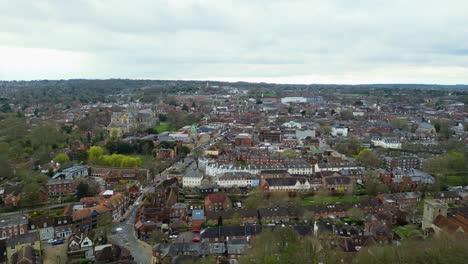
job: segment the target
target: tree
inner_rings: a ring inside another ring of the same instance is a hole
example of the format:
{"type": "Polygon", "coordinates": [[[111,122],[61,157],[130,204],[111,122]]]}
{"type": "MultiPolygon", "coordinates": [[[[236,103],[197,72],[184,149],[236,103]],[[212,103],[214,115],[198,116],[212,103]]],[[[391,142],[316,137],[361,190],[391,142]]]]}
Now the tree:
{"type": "Polygon", "coordinates": [[[37,205],[40,201],[40,195],[39,197],[40,189],[40,185],[34,182],[30,182],[25,185],[22,189],[21,203],[24,207],[25,206],[29,207],[37,205]]]}
{"type": "Polygon", "coordinates": [[[263,194],[260,189],[256,189],[248,195],[247,199],[245,200],[244,204],[246,208],[258,208],[264,199],[263,196],[263,194]]]}
{"type": "Polygon", "coordinates": [[[364,183],[364,187],[368,195],[373,196],[377,195],[381,190],[378,189],[379,185],[380,187],[382,183],[375,173],[371,172],[370,172],[366,179],[364,183]]]}
{"type": "Polygon", "coordinates": [[[442,235],[428,239],[423,241],[419,240],[402,240],[402,244],[398,246],[392,245],[384,245],[386,246],[377,245],[358,252],[353,262],[358,264],[377,263],[387,264],[394,263],[465,263],[468,256],[468,241],[465,239],[460,239],[455,236],[451,237],[442,235]]]}
{"type": "Polygon", "coordinates": [[[363,221],[365,216],[364,212],[359,208],[355,207],[351,207],[347,212],[348,215],[352,220],[357,221],[363,221]]]}
{"type": "Polygon", "coordinates": [[[58,164],[63,164],[70,161],[70,159],[68,155],[64,153],[60,153],[55,156],[54,161],[60,163],[58,164]]]}
{"type": "Polygon", "coordinates": [[[104,151],[102,148],[102,147],[97,146],[93,146],[87,151],[88,155],[88,161],[93,164],[97,164],[102,157],[104,153],[104,151]]]}
{"type": "Polygon", "coordinates": [[[381,160],[377,158],[372,150],[366,149],[364,149],[360,151],[357,157],[357,160],[362,163],[368,168],[376,168],[380,166],[381,162],[381,160]]]}
{"type": "Polygon", "coordinates": [[[350,120],[353,118],[353,114],[352,111],[348,110],[344,110],[340,112],[340,116],[342,120],[350,120]]]}
{"type": "Polygon", "coordinates": [[[195,147],[193,151],[193,155],[196,161],[197,166],[197,170],[199,166],[199,159],[203,156],[204,152],[200,147],[195,147]]]}
{"type": "Polygon", "coordinates": [[[90,189],[89,185],[85,182],[81,181],[78,185],[76,195],[78,199],[80,199],[84,197],[87,197],[90,193],[90,189]]]}
{"type": "Polygon", "coordinates": [[[238,212],[235,212],[232,217],[232,219],[231,224],[236,226],[240,224],[239,216],[238,212]]]}
{"type": "Polygon", "coordinates": [[[189,108],[185,103],[182,108],[182,111],[184,111],[188,112],[189,110],[189,108]]]}
{"type": "Polygon", "coordinates": [[[389,121],[389,123],[393,129],[408,130],[409,127],[408,124],[407,120],[399,118],[397,119],[393,119],[389,121]]]}

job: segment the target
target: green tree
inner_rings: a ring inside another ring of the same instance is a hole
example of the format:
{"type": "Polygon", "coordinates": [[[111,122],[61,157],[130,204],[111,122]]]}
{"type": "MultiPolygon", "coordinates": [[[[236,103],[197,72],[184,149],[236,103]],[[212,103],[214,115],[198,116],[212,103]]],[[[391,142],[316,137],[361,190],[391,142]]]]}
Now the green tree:
{"type": "Polygon", "coordinates": [[[40,200],[40,196],[39,196],[41,188],[38,184],[34,182],[30,182],[23,186],[21,199],[20,201],[21,205],[29,207],[39,204],[40,200]]]}
{"type": "Polygon", "coordinates": [[[69,156],[65,153],[60,153],[55,156],[54,161],[60,163],[58,164],[63,164],[70,161],[70,160],[69,156]]]}
{"type": "Polygon", "coordinates": [[[104,151],[102,147],[97,146],[93,146],[87,151],[88,155],[88,161],[93,164],[95,164],[99,163],[100,160],[104,154],[104,151]]]}
{"type": "Polygon", "coordinates": [[[80,199],[84,197],[87,197],[90,193],[90,188],[88,184],[82,181],[77,185],[77,188],[76,195],[78,199],[80,199]]]}
{"type": "Polygon", "coordinates": [[[382,161],[378,158],[376,156],[372,150],[366,149],[364,149],[360,151],[357,157],[357,160],[362,163],[368,168],[376,168],[380,166],[381,162],[382,161]]]}
{"type": "Polygon", "coordinates": [[[235,212],[232,217],[232,219],[231,224],[236,226],[240,224],[239,215],[237,212],[235,212]]]}

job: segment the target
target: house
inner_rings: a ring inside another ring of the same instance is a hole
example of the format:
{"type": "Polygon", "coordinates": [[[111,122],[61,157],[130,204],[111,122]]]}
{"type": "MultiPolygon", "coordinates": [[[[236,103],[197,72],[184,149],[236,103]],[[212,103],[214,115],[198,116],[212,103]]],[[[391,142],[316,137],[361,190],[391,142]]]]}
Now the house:
{"type": "Polygon", "coordinates": [[[230,199],[225,195],[220,193],[213,193],[206,196],[204,202],[204,207],[206,212],[210,211],[227,210],[232,208],[232,203],[230,199]]]}
{"type": "Polygon", "coordinates": [[[26,215],[22,214],[16,214],[14,215],[7,216],[3,217],[0,217],[0,230],[1,238],[10,238],[15,236],[19,236],[28,233],[28,219],[26,215]]]}
{"type": "Polygon", "coordinates": [[[310,190],[311,186],[308,179],[301,177],[289,177],[285,178],[267,178],[262,181],[262,190],[266,192],[306,192],[310,190]]]}
{"type": "Polygon", "coordinates": [[[12,254],[10,263],[15,264],[26,264],[24,263],[33,264],[39,264],[43,263],[40,250],[36,250],[33,246],[29,245],[25,245],[12,254]]]}
{"type": "Polygon", "coordinates": [[[183,203],[177,203],[171,206],[171,211],[170,215],[171,219],[175,218],[176,219],[181,220],[185,219],[188,215],[188,208],[187,204],[183,203]]]}
{"type": "Polygon", "coordinates": [[[54,227],[55,223],[55,219],[52,217],[43,217],[39,218],[32,218],[29,220],[29,224],[30,232],[38,232],[39,234],[39,239],[42,241],[51,239],[55,237],[55,231],[54,227]]]}
{"type": "MultiPolygon", "coordinates": [[[[37,261],[41,259],[32,257],[31,253],[36,254],[41,250],[41,244],[36,232],[27,234],[16,236],[5,239],[6,243],[6,256],[10,263],[15,263],[12,261],[24,260],[28,261],[33,260],[37,261]],[[33,252],[29,252],[25,254],[21,251],[27,250],[31,250],[32,248],[33,252]]],[[[32,262],[15,262],[18,263],[34,263],[32,262]]],[[[40,261],[35,263],[41,263],[40,261]]]]}
{"type": "Polygon", "coordinates": [[[348,127],[345,126],[341,124],[333,124],[331,128],[331,135],[335,137],[347,137],[348,133],[348,127]]]}
{"type": "Polygon", "coordinates": [[[334,176],[324,177],[322,178],[324,190],[325,188],[328,192],[333,194],[338,193],[348,193],[352,191],[353,189],[353,182],[351,178],[346,176],[343,176],[336,174],[334,176]]]}
{"type": "Polygon", "coordinates": [[[383,194],[378,195],[377,197],[382,203],[382,204],[400,208],[401,209],[405,209],[415,205],[420,199],[421,198],[421,194],[413,192],[407,192],[403,193],[383,194]]]}
{"type": "Polygon", "coordinates": [[[416,133],[423,134],[434,134],[436,132],[435,128],[432,124],[424,122],[420,124],[419,125],[417,129],[416,128],[416,133]]]}
{"type": "Polygon", "coordinates": [[[239,258],[241,256],[247,254],[248,249],[250,248],[249,241],[246,239],[231,239],[226,243],[227,251],[227,258],[231,260],[235,260],[239,258]]]}
{"type": "Polygon", "coordinates": [[[252,136],[246,133],[242,133],[238,135],[234,138],[234,144],[237,146],[252,146],[252,136]]]}
{"type": "Polygon", "coordinates": [[[56,173],[52,178],[53,179],[60,179],[73,180],[78,177],[87,176],[88,176],[88,167],[84,166],[75,166],[68,168],[56,173]]]}
{"type": "Polygon", "coordinates": [[[176,258],[184,256],[185,257],[189,256],[191,258],[200,256],[202,253],[201,243],[181,242],[183,243],[164,243],[156,244],[152,249],[152,258],[151,263],[176,263],[175,260],[176,258]]]}
{"type": "Polygon", "coordinates": [[[401,149],[402,145],[400,141],[396,138],[388,137],[373,137],[371,140],[371,142],[375,145],[373,146],[379,147],[393,149],[401,149]]]}
{"type": "Polygon", "coordinates": [[[259,179],[253,174],[246,172],[227,172],[222,175],[218,177],[216,181],[217,185],[224,188],[241,187],[255,187],[259,185],[259,179]]]}
{"type": "Polygon", "coordinates": [[[78,235],[76,234],[72,236],[69,238],[68,247],[69,251],[76,251],[87,250],[87,249],[92,247],[93,246],[93,242],[92,241],[87,235],[87,231],[85,231],[78,235]]]}
{"type": "Polygon", "coordinates": [[[386,156],[383,158],[383,162],[385,169],[389,170],[400,169],[420,169],[422,166],[422,159],[416,156],[406,155],[401,155],[403,156],[396,157],[386,156]]]}
{"type": "Polygon", "coordinates": [[[198,209],[194,209],[193,211],[192,209],[191,226],[193,228],[197,228],[201,227],[201,226],[206,220],[204,212],[204,210],[198,209]]]}
{"type": "Polygon", "coordinates": [[[184,188],[187,187],[189,188],[198,187],[200,186],[203,179],[203,174],[198,171],[199,170],[194,170],[188,169],[184,175],[183,176],[182,181],[182,185],[184,188]]]}
{"type": "Polygon", "coordinates": [[[242,208],[240,209],[235,209],[220,211],[215,211],[207,212],[206,215],[207,222],[210,224],[217,224],[220,218],[224,224],[254,224],[258,222],[258,213],[257,209],[249,208],[242,208]]]}
{"type": "Polygon", "coordinates": [[[435,178],[432,176],[426,173],[416,169],[406,169],[408,170],[400,169],[396,169],[391,172],[392,176],[392,182],[395,183],[400,183],[404,181],[404,178],[408,178],[410,181],[416,185],[419,184],[432,184],[435,182],[435,178]]]}
{"type": "Polygon", "coordinates": [[[46,184],[47,193],[49,198],[54,197],[58,197],[72,195],[76,192],[76,187],[74,181],[70,179],[50,179],[46,184]]]}

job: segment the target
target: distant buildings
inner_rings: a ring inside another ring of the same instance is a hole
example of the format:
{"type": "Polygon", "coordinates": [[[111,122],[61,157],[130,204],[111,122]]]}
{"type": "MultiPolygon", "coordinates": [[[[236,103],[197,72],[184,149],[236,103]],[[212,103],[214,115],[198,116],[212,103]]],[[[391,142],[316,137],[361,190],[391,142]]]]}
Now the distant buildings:
{"type": "Polygon", "coordinates": [[[379,147],[393,149],[401,149],[402,145],[400,141],[396,138],[390,137],[373,137],[371,141],[374,145],[374,146],[379,147]]]}
{"type": "Polygon", "coordinates": [[[347,137],[348,133],[348,127],[345,126],[340,124],[336,124],[331,127],[331,135],[335,137],[347,137]]]}

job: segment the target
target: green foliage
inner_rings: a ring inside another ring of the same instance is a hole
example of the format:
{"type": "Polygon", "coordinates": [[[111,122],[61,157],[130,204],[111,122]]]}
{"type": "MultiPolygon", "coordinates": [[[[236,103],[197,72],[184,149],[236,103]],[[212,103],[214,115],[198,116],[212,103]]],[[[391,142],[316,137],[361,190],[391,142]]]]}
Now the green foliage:
{"type": "Polygon", "coordinates": [[[104,151],[102,147],[97,146],[93,146],[87,151],[88,155],[88,161],[93,164],[97,164],[100,160],[104,154],[104,151]]]}
{"type": "Polygon", "coordinates": [[[104,166],[121,167],[139,167],[143,164],[141,158],[137,157],[133,157],[119,154],[105,155],[102,147],[96,146],[92,146],[88,151],[88,160],[90,163],[104,166]]]}
{"type": "Polygon", "coordinates": [[[403,130],[408,130],[409,127],[408,124],[407,120],[398,118],[399,119],[393,119],[389,121],[389,124],[393,127],[391,128],[403,130]]]}
{"type": "Polygon", "coordinates": [[[452,175],[460,173],[466,173],[468,170],[468,158],[465,153],[452,151],[434,158],[430,159],[425,162],[423,166],[423,170],[428,173],[441,176],[452,175]]]}
{"type": "Polygon", "coordinates": [[[468,258],[468,241],[465,239],[457,239],[452,237],[443,236],[439,237],[435,237],[426,241],[409,240],[403,241],[402,245],[398,246],[378,246],[372,247],[366,250],[361,250],[357,255],[353,262],[354,263],[364,264],[369,263],[380,263],[384,264],[391,263],[441,263],[465,263],[468,258]]]}
{"type": "Polygon", "coordinates": [[[349,156],[353,156],[358,154],[361,151],[362,147],[362,142],[357,139],[358,138],[353,137],[349,137],[346,141],[342,143],[338,143],[335,148],[337,151],[341,153],[349,156]]]}
{"type": "Polygon", "coordinates": [[[380,166],[381,162],[381,160],[377,158],[373,151],[368,149],[364,149],[360,151],[357,157],[357,160],[362,163],[368,168],[377,168],[380,166]]]}
{"type": "Polygon", "coordinates": [[[27,183],[22,189],[22,196],[20,202],[22,206],[24,206],[29,207],[37,205],[40,201],[39,192],[41,188],[39,184],[32,182],[31,183],[27,183]]]}
{"type": "Polygon", "coordinates": [[[314,263],[338,263],[341,258],[338,252],[330,250],[315,238],[309,236],[305,237],[300,237],[299,234],[291,227],[287,226],[285,227],[278,227],[271,231],[267,229],[260,234],[253,243],[253,247],[248,254],[239,259],[239,264],[246,264],[248,263],[261,264],[267,263],[276,264],[314,263]]]}
{"type": "Polygon", "coordinates": [[[89,184],[86,183],[82,181],[78,184],[76,190],[77,188],[76,195],[78,199],[80,199],[84,197],[92,196],[92,193],[91,193],[89,184]]]}
{"type": "Polygon", "coordinates": [[[54,161],[60,163],[58,164],[63,164],[70,161],[70,159],[68,155],[64,153],[60,153],[55,156],[54,161]]]}

